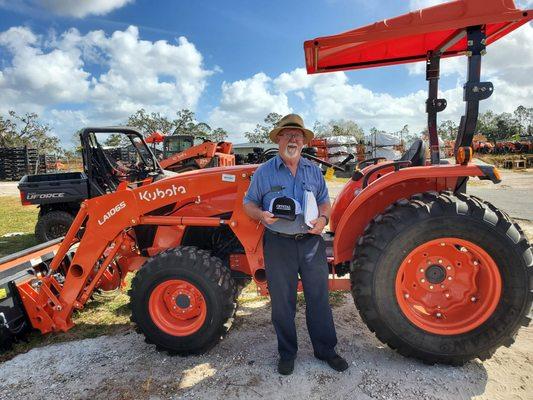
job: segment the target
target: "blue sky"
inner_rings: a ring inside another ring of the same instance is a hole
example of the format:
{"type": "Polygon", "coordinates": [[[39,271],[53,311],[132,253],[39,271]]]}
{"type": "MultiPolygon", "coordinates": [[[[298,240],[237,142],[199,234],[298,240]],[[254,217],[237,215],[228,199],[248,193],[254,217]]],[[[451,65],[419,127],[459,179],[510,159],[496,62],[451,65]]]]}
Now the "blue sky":
{"type": "MultiPolygon", "coordinates": [[[[439,0],[383,1],[340,0],[278,1],[209,1],[85,0],[24,0],[16,2],[0,0],[0,111],[38,112],[67,146],[73,132],[83,125],[103,125],[120,123],[139,107],[171,116],[179,108],[191,108],[199,119],[228,130],[233,141],[241,141],[243,132],[254,127],[269,111],[301,113],[309,126],[316,120],[353,119],[367,129],[373,126],[392,132],[399,130],[406,122],[415,132],[424,126],[425,79],[422,65],[400,66],[308,77],[304,72],[303,41],[314,37],[336,33],[437,3],[439,0]]],[[[529,77],[533,67],[532,27],[527,26],[514,33],[486,57],[486,73],[495,83],[496,93],[484,106],[499,111],[511,111],[520,104],[531,107],[533,90],[529,77]],[[518,51],[524,58],[518,66],[505,61],[519,56],[518,51]]],[[[444,118],[458,119],[463,110],[460,88],[464,79],[465,61],[457,59],[444,62],[441,89],[450,102],[456,102],[443,113],[444,118]]],[[[519,5],[532,8],[531,1],[523,0],[519,5]]]]}

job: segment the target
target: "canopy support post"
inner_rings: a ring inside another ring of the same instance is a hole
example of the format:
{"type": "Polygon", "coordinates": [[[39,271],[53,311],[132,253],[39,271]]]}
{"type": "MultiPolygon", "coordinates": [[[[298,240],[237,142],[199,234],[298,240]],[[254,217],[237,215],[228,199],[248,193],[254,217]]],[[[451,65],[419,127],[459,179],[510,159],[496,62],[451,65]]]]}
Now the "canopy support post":
{"type": "Polygon", "coordinates": [[[463,87],[463,101],[465,101],[465,113],[461,118],[457,138],[455,144],[454,151],[455,155],[460,147],[470,147],[476,130],[479,111],[479,102],[491,96],[493,92],[493,84],[490,82],[480,82],[481,64],[481,58],[486,52],[486,35],[481,26],[473,26],[467,28],[467,45],[468,67],[467,80],[463,87]]]}
{"type": "Polygon", "coordinates": [[[428,115],[428,131],[430,147],[431,164],[436,165],[440,164],[440,159],[439,142],[437,128],[437,113],[444,110],[447,104],[445,99],[438,99],[438,83],[440,72],[440,65],[441,51],[431,51],[427,53],[426,66],[426,80],[429,81],[428,98],[426,101],[426,111],[428,115]]]}

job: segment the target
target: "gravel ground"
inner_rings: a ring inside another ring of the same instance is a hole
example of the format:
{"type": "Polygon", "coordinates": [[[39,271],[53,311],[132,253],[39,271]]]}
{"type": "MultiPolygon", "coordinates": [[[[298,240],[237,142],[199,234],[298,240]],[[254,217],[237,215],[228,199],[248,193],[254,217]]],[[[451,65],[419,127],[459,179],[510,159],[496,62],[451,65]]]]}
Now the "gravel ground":
{"type": "Polygon", "coordinates": [[[49,399],[222,399],[409,399],[417,400],[450,399],[530,399],[533,391],[533,328],[523,328],[512,348],[500,348],[493,358],[485,362],[473,361],[463,367],[429,366],[401,356],[379,342],[368,330],[358,315],[350,295],[346,294],[343,303],[333,309],[339,341],[338,350],[352,364],[347,371],[339,374],[314,358],[305,327],[305,316],[303,307],[298,310],[297,317],[300,350],[293,375],[284,378],[276,373],[276,345],[275,334],[270,323],[270,307],[267,301],[248,302],[240,308],[232,329],[226,338],[206,355],[185,358],[170,357],[165,353],[157,352],[154,346],[145,344],[141,335],[131,332],[118,336],[108,336],[38,348],[4,363],[0,370],[0,398],[49,399]]]}

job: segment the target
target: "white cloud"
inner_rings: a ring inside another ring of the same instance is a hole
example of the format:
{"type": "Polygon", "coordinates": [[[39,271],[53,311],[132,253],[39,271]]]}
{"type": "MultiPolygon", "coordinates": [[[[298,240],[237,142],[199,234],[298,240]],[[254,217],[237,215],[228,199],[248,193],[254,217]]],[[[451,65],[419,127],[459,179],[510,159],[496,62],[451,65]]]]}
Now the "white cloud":
{"type": "MultiPolygon", "coordinates": [[[[142,107],[171,116],[177,110],[183,108],[195,109],[199,99],[205,88],[207,78],[212,72],[204,68],[202,54],[186,38],[180,37],[175,44],[164,41],[153,42],[139,39],[138,28],[131,26],[125,30],[106,35],[103,31],[92,31],[83,36],[74,28],[58,36],[42,37],[34,34],[28,27],[14,27],[0,34],[0,48],[6,48],[12,59],[2,61],[8,65],[0,71],[0,113],[13,109],[21,112],[34,111],[41,113],[44,119],[49,119],[53,127],[58,129],[59,136],[69,141],[72,132],[61,131],[72,121],[72,116],[81,116],[74,111],[64,112],[57,111],[62,104],[68,104],[69,109],[75,108],[77,103],[84,108],[83,114],[86,120],[106,124],[122,123],[131,113],[142,107]],[[88,63],[98,64],[99,74],[89,72],[88,63]]],[[[82,117],[79,124],[74,130],[84,125],[82,117]]]]}
{"type": "MultiPolygon", "coordinates": [[[[400,129],[403,123],[409,124],[412,131],[417,131],[425,127],[425,100],[428,94],[425,90],[396,97],[383,93],[372,92],[362,86],[340,81],[336,84],[330,85],[316,84],[312,86],[315,114],[318,119],[341,118],[353,119],[364,127],[375,126],[390,132],[400,129]]],[[[533,85],[530,75],[533,70],[533,43],[530,39],[533,35],[533,27],[529,24],[522,27],[488,47],[488,51],[482,62],[482,80],[494,82],[494,95],[480,103],[481,111],[490,109],[497,113],[514,111],[518,105],[532,107],[533,85]]],[[[464,103],[462,99],[462,86],[466,78],[467,64],[467,57],[455,57],[441,60],[441,76],[452,78],[447,80],[448,86],[454,77],[457,85],[440,92],[439,96],[447,99],[447,108],[439,114],[439,120],[451,119],[457,121],[464,112],[464,103]]],[[[405,65],[410,74],[418,75],[422,80],[425,74],[425,62],[405,65]]]]}
{"type": "MultiPolygon", "coordinates": [[[[260,74],[246,80],[223,84],[223,97],[220,105],[213,114],[217,123],[233,132],[239,133],[252,128],[271,111],[282,113],[277,106],[286,111],[291,109],[303,115],[307,125],[312,126],[315,120],[324,121],[332,119],[351,119],[367,130],[373,126],[391,132],[400,130],[404,124],[408,124],[412,132],[420,132],[426,125],[425,101],[427,97],[427,90],[422,90],[399,96],[373,91],[363,85],[351,83],[344,72],[325,74],[307,75],[302,67],[273,78],[260,74]],[[308,106],[291,107],[291,95],[306,100],[308,106]],[[261,93],[249,89],[255,84],[261,88],[261,93]]],[[[493,81],[495,88],[494,95],[481,103],[481,111],[491,109],[496,112],[513,112],[519,104],[532,106],[533,88],[529,75],[533,69],[533,43],[528,38],[533,36],[533,28],[529,25],[521,28],[507,37],[490,46],[483,62],[481,79],[493,81]],[[520,62],[508,62],[519,58],[520,62]]],[[[465,78],[467,62],[465,57],[457,57],[442,60],[442,76],[449,77],[438,96],[447,99],[448,107],[439,114],[439,120],[451,119],[457,122],[464,111],[464,103],[462,99],[462,88],[465,78]],[[448,87],[455,76],[456,85],[448,87]]],[[[407,65],[409,73],[424,79],[425,63],[407,65]]]]}
{"type": "MultiPolygon", "coordinates": [[[[409,0],[409,6],[410,10],[416,10],[429,7],[447,2],[452,0],[409,0]]],[[[514,2],[517,8],[522,9],[528,9],[533,7],[533,0],[515,0],[514,2]]]]}
{"type": "Polygon", "coordinates": [[[246,80],[239,80],[231,83],[223,82],[222,87],[222,97],[219,105],[213,111],[210,116],[210,121],[213,126],[221,126],[228,130],[232,135],[232,139],[236,141],[244,141],[243,133],[253,129],[269,112],[276,112],[280,114],[285,114],[291,112],[286,94],[278,91],[272,83],[272,79],[265,74],[261,72],[246,80]]]}
{"type": "MultiPolygon", "coordinates": [[[[83,34],[74,29],[56,35],[38,36],[27,27],[14,27],[0,34],[0,52],[4,56],[0,65],[0,113],[12,109],[21,112],[36,111],[52,126],[63,140],[69,142],[74,131],[85,125],[104,125],[120,123],[140,107],[170,116],[178,109],[187,108],[195,110],[211,74],[221,69],[207,70],[203,64],[203,56],[184,36],[174,42],[141,40],[137,27],[132,27],[109,34],[102,31],[93,31],[83,34]]],[[[307,75],[305,69],[298,68],[272,77],[260,72],[248,78],[222,83],[220,100],[209,114],[209,124],[226,128],[235,142],[244,141],[243,133],[254,128],[270,111],[282,114],[297,112],[303,116],[308,126],[312,126],[315,120],[352,119],[366,129],[374,126],[391,132],[401,129],[404,124],[409,124],[411,131],[420,131],[426,124],[425,101],[427,94],[425,90],[394,96],[385,92],[373,91],[363,85],[352,82],[344,72],[307,75]]],[[[526,25],[489,47],[483,62],[483,79],[494,82],[496,92],[490,99],[482,102],[482,110],[489,108],[496,112],[513,111],[519,104],[532,107],[533,85],[529,77],[533,67],[533,27],[526,25]]],[[[466,57],[442,60],[442,76],[448,77],[440,95],[448,100],[448,107],[438,118],[458,120],[463,111],[462,90],[466,68],[466,57]]],[[[408,72],[424,80],[424,63],[407,65],[408,72]]]]}
{"type": "Polygon", "coordinates": [[[285,72],[279,75],[274,81],[276,88],[283,92],[287,92],[295,90],[304,89],[309,88],[317,79],[321,75],[308,75],[304,68],[298,68],[288,73],[285,72]]]}
{"type": "Polygon", "coordinates": [[[533,6],[533,0],[514,0],[514,2],[517,8],[524,9],[531,9],[533,6]]]}
{"type": "MultiPolygon", "coordinates": [[[[530,77],[533,66],[533,43],[530,39],[533,35],[533,28],[532,24],[527,24],[491,45],[487,47],[487,54],[482,58],[481,77],[482,81],[492,81],[494,85],[494,94],[487,100],[481,102],[481,109],[491,109],[497,112],[513,112],[519,104],[531,106],[531,98],[533,94],[533,83],[530,77]]],[[[467,59],[461,56],[441,60],[441,76],[456,77],[458,81],[462,82],[466,79],[467,59]]],[[[410,74],[423,76],[425,72],[425,63],[418,63],[406,65],[410,74]]]]}
{"type": "Polygon", "coordinates": [[[4,46],[12,54],[11,65],[2,70],[2,77],[0,81],[0,89],[3,93],[0,105],[0,110],[4,111],[8,108],[19,104],[32,103],[36,105],[33,109],[55,103],[64,102],[74,102],[83,101],[89,89],[88,73],[83,70],[83,63],[80,57],[80,51],[76,49],[66,51],[56,48],[46,52],[42,50],[40,39],[27,28],[14,27],[0,34],[0,46],[4,46]]]}
{"type": "Polygon", "coordinates": [[[110,12],[133,2],[133,0],[20,0],[14,1],[4,0],[0,0],[0,7],[26,14],[32,14],[45,11],[50,12],[57,15],[78,18],[82,18],[88,15],[104,15],[110,12]]]}
{"type": "Polygon", "coordinates": [[[140,40],[137,27],[130,26],[126,31],[116,31],[108,38],[101,32],[92,32],[85,42],[89,51],[102,52],[104,56],[104,63],[109,66],[108,71],[95,79],[92,95],[95,103],[102,113],[114,106],[115,114],[130,113],[147,104],[157,107],[162,113],[170,113],[179,108],[194,109],[205,87],[205,79],[212,73],[202,68],[203,57],[185,37],[179,37],[177,46],[164,41],[151,42],[140,40]]]}
{"type": "MultiPolygon", "coordinates": [[[[367,130],[373,126],[391,133],[400,129],[407,123],[413,132],[420,131],[425,125],[426,116],[425,111],[425,101],[427,97],[427,92],[422,90],[401,96],[393,96],[387,93],[374,92],[359,84],[351,84],[347,82],[340,82],[335,85],[316,85],[313,89],[314,113],[317,120],[324,121],[332,119],[351,119],[367,130]]],[[[448,99],[448,108],[440,116],[445,119],[450,118],[458,113],[463,104],[461,100],[461,92],[457,87],[446,91],[440,95],[448,99]]]]}
{"type": "Polygon", "coordinates": [[[409,2],[409,6],[410,10],[417,10],[429,7],[449,1],[450,0],[410,0],[409,2]]]}

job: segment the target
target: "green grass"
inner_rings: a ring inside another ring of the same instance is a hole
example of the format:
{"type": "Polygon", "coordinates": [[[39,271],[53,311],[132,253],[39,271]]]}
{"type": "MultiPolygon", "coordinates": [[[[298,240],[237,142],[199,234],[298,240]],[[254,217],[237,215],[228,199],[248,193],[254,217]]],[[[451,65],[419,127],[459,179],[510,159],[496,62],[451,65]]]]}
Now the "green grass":
{"type": "Polygon", "coordinates": [[[22,206],[19,197],[9,196],[0,196],[0,257],[5,256],[32,246],[37,244],[34,235],[34,231],[39,209],[35,206],[22,206]],[[19,235],[6,237],[6,235],[14,233],[23,233],[19,235]]]}
{"type": "MultiPolygon", "coordinates": [[[[263,296],[259,295],[256,284],[253,281],[243,289],[239,298],[239,304],[243,305],[249,303],[256,302],[254,301],[264,300],[268,299],[268,296],[263,296]]],[[[332,307],[337,307],[343,303],[344,295],[345,292],[341,291],[329,291],[329,302],[332,307]]],[[[297,295],[297,307],[305,306],[305,298],[303,292],[299,292],[297,295]]]]}
{"type": "MultiPolygon", "coordinates": [[[[329,301],[330,305],[334,308],[339,306],[343,303],[344,297],[345,292],[341,291],[330,291],[329,294],[329,301]]],[[[301,307],[305,305],[305,298],[304,294],[301,292],[297,294],[297,306],[301,307]]]]}
{"type": "Polygon", "coordinates": [[[129,298],[127,292],[131,281],[132,275],[130,274],[127,280],[127,287],[122,291],[114,291],[110,293],[94,294],[93,299],[88,302],[83,310],[74,312],[73,317],[74,327],[67,332],[61,332],[42,335],[39,331],[35,331],[28,335],[23,342],[16,343],[11,351],[0,354],[0,362],[8,360],[19,354],[24,353],[34,348],[41,347],[57,343],[80,340],[90,338],[106,335],[110,335],[122,333],[132,329],[132,325],[130,322],[129,298]]]}

